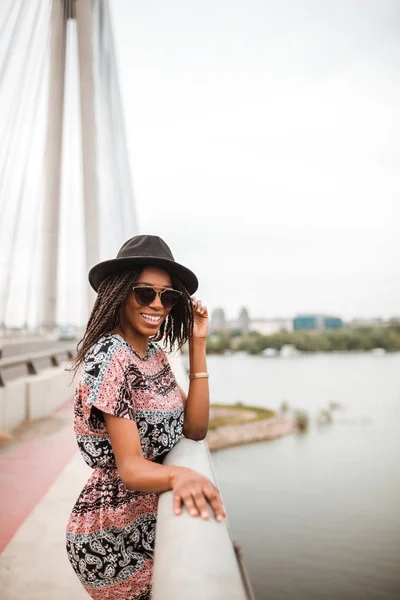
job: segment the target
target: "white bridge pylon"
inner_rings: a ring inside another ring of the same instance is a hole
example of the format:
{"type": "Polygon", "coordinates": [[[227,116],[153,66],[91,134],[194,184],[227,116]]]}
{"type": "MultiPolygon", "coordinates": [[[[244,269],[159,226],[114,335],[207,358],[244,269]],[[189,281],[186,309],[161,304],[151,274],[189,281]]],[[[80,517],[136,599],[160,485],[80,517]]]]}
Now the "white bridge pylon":
{"type": "Polygon", "coordinates": [[[0,133],[7,142],[0,158],[0,271],[1,283],[0,306],[0,326],[36,325],[42,330],[53,330],[60,321],[79,324],[85,321],[94,296],[87,282],[87,272],[97,261],[114,255],[123,242],[138,231],[129,164],[108,0],[8,0],[9,4],[0,9],[0,30],[9,34],[0,38],[0,83],[1,99],[0,133]],[[23,140],[40,140],[35,143],[27,143],[22,152],[23,140]],[[79,312],[77,308],[76,289],[80,289],[79,312]],[[39,162],[42,172],[39,185],[37,171],[39,162]],[[39,96],[35,105],[33,98],[37,87],[39,96]],[[19,167],[22,154],[25,158],[24,166],[19,167]]]}

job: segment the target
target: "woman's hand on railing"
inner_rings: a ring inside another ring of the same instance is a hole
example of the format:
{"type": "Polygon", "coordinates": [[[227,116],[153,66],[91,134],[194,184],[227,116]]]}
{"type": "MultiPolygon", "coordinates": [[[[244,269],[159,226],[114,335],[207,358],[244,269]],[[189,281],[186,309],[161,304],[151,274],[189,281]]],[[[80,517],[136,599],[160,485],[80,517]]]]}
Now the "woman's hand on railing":
{"type": "Polygon", "coordinates": [[[192,517],[200,515],[202,519],[206,520],[210,517],[207,502],[210,504],[216,520],[220,522],[225,518],[226,514],[218,489],[208,478],[191,469],[183,467],[172,467],[171,481],[172,485],[174,510],[175,514],[179,515],[182,511],[182,504],[186,507],[192,517]]]}

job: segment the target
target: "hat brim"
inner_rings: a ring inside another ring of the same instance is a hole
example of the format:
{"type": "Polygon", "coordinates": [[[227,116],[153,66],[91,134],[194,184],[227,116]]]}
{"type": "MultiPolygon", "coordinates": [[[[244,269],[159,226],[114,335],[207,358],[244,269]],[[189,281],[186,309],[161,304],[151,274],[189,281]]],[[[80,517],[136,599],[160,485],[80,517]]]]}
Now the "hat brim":
{"type": "Polygon", "coordinates": [[[177,262],[162,258],[145,256],[146,257],[137,257],[117,258],[101,262],[94,266],[90,271],[88,276],[91,287],[97,292],[100,285],[105,278],[110,274],[129,269],[135,270],[139,267],[148,266],[155,266],[165,269],[171,275],[176,277],[181,281],[188,291],[190,295],[194,294],[198,288],[198,280],[195,274],[190,270],[177,262]]]}

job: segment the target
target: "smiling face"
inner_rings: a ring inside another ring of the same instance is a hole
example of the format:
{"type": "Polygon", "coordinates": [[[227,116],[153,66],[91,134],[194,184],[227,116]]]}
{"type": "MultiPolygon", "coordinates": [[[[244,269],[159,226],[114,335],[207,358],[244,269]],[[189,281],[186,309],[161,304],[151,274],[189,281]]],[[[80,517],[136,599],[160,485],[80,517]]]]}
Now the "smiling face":
{"type": "MultiPolygon", "coordinates": [[[[122,328],[129,327],[131,334],[146,338],[156,335],[163,322],[171,310],[163,306],[158,294],[152,303],[147,306],[143,306],[137,302],[134,291],[131,291],[121,309],[120,317],[122,328]]],[[[148,266],[144,268],[135,284],[135,287],[148,285],[153,287],[160,291],[165,288],[172,288],[172,281],[170,275],[162,269],[148,266]]]]}

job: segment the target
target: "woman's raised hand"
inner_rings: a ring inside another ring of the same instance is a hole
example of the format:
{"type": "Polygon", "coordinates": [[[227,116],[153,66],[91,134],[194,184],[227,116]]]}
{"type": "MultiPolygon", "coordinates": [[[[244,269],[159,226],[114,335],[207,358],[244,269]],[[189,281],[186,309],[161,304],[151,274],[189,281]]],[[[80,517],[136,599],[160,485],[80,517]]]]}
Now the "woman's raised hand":
{"type": "Polygon", "coordinates": [[[219,492],[215,485],[207,478],[194,470],[182,467],[173,467],[172,484],[174,511],[178,516],[182,511],[182,505],[184,505],[192,516],[201,516],[201,518],[206,520],[210,517],[208,503],[210,504],[216,520],[219,522],[223,520],[226,514],[219,492]]]}
{"type": "Polygon", "coordinates": [[[193,296],[191,299],[193,304],[194,320],[194,324],[193,337],[198,338],[204,338],[207,336],[208,328],[208,311],[206,306],[204,306],[200,300],[198,300],[193,296]]]}

